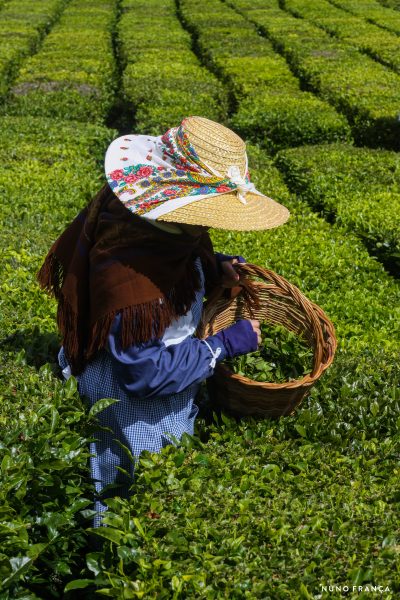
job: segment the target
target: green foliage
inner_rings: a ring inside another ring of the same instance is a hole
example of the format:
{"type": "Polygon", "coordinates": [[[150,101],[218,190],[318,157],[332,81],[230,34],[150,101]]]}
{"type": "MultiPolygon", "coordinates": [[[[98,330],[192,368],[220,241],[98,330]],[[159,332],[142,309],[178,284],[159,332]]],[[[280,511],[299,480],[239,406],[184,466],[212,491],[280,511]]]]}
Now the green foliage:
{"type": "Polygon", "coordinates": [[[279,8],[279,0],[232,0],[228,3],[235,7],[254,23],[267,38],[271,40],[277,50],[284,55],[292,69],[304,84],[347,116],[352,126],[354,136],[359,143],[379,147],[383,146],[399,150],[400,130],[400,122],[398,118],[398,100],[400,81],[400,76],[374,61],[346,43],[333,38],[304,19],[295,18],[279,8]]]}
{"type": "Polygon", "coordinates": [[[280,148],[324,141],[349,140],[351,136],[349,127],[345,118],[337,113],[332,107],[309,93],[300,91],[298,79],[294,77],[284,59],[275,53],[270,43],[258,35],[254,28],[232,9],[216,0],[208,0],[200,5],[193,0],[180,0],[178,4],[184,24],[192,31],[203,60],[225,81],[230,91],[234,112],[229,124],[245,137],[259,140],[273,152],[280,148]]]}
{"type": "Polygon", "coordinates": [[[398,218],[400,207],[400,163],[397,153],[350,147],[343,145],[326,145],[283,151],[277,156],[277,164],[283,172],[292,190],[305,199],[316,209],[321,209],[327,215],[334,215],[339,223],[348,229],[360,235],[372,252],[400,273],[400,226],[398,218]]]}
{"type": "Polygon", "coordinates": [[[1,148],[0,187],[2,195],[6,200],[1,215],[0,242],[2,250],[0,269],[0,353],[2,369],[0,373],[0,424],[2,432],[0,447],[0,597],[11,598],[26,594],[30,597],[62,597],[65,581],[79,573],[82,553],[87,549],[88,539],[84,529],[91,524],[93,488],[88,476],[89,439],[93,432],[91,417],[104,407],[106,400],[87,415],[76,391],[76,382],[71,378],[65,386],[55,376],[59,340],[55,330],[55,302],[39,290],[35,277],[43,257],[56,236],[92,196],[99,184],[96,173],[108,142],[115,136],[115,132],[97,126],[27,117],[3,117],[1,121],[1,148]]]}
{"type": "Polygon", "coordinates": [[[400,10],[400,1],[398,0],[379,0],[379,3],[384,6],[395,10],[400,10]]]}
{"type": "MultiPolygon", "coordinates": [[[[8,549],[2,565],[8,598],[30,595],[62,597],[80,590],[89,598],[100,593],[114,597],[238,598],[299,597],[299,570],[308,593],[319,593],[321,578],[346,582],[353,572],[365,573],[366,581],[383,581],[398,590],[396,535],[397,472],[394,465],[400,413],[398,389],[398,287],[368,255],[356,239],[328,225],[288,192],[277,170],[261,150],[252,146],[250,164],[257,187],[288,205],[293,215],[285,227],[261,233],[213,232],[216,248],[243,254],[247,259],[276,269],[325,308],[337,327],[341,347],[333,366],[313,389],[294,419],[238,423],[224,417],[224,424],[197,431],[205,443],[183,439],[183,448],[167,448],[162,455],[143,456],[130,500],[111,500],[105,528],[91,534],[104,542],[89,549],[86,530],[90,524],[92,491],[87,480],[87,422],[72,381],[64,388],[47,367],[38,373],[27,363],[35,348],[25,352],[27,330],[4,346],[1,425],[8,427],[3,453],[10,457],[21,432],[29,437],[29,453],[22,460],[27,461],[25,494],[20,501],[11,487],[17,466],[5,458],[6,498],[2,544],[8,549]],[[26,498],[40,495],[45,513],[34,511],[26,498]],[[65,439],[78,451],[70,464],[65,439]],[[49,483],[48,488],[37,489],[36,476],[49,483]]],[[[103,150],[91,138],[104,142],[115,134],[99,128],[59,122],[53,126],[37,120],[10,118],[2,121],[9,140],[4,139],[4,160],[14,152],[4,164],[3,180],[16,178],[22,156],[30,154],[32,163],[46,172],[48,156],[59,169],[58,184],[42,200],[54,208],[49,212],[42,204],[43,221],[24,229],[17,216],[11,222],[11,206],[7,218],[19,239],[29,230],[24,246],[41,254],[54,236],[82,205],[82,193],[95,185],[91,173],[103,150]],[[74,165],[73,172],[87,173],[71,196],[68,164],[74,165]],[[29,140],[23,134],[28,129],[37,133],[29,140]]],[[[14,292],[3,294],[6,332],[36,322],[41,333],[54,330],[53,304],[35,289],[34,276],[40,257],[8,249],[6,283],[14,292]]],[[[16,189],[23,199],[23,178],[16,189]]],[[[27,210],[26,219],[38,217],[27,210]]]]}
{"type": "Polygon", "coordinates": [[[20,70],[12,88],[6,107],[7,114],[28,115],[55,118],[73,119],[92,122],[102,122],[110,109],[114,92],[115,67],[111,39],[111,31],[115,10],[115,0],[100,0],[96,2],[85,2],[74,0],[66,8],[59,22],[45,39],[40,51],[29,59],[20,70]]]}
{"type": "MultiPolygon", "coordinates": [[[[297,197],[290,195],[279,172],[262,150],[256,146],[249,146],[249,163],[252,179],[259,190],[288,207],[291,212],[290,218],[284,226],[267,231],[242,233],[238,232],[212,231],[214,246],[221,251],[228,248],[232,254],[241,254],[249,261],[276,271],[298,287],[314,302],[321,306],[334,323],[340,345],[355,352],[362,348],[391,349],[395,354],[400,332],[399,299],[400,289],[398,283],[390,278],[379,263],[369,256],[364,246],[354,234],[339,227],[333,227],[313,213],[307,205],[297,197]]],[[[329,170],[326,166],[326,172],[329,179],[329,170]]]]}
{"type": "MultiPolygon", "coordinates": [[[[101,171],[105,149],[117,132],[102,127],[75,122],[59,121],[28,117],[1,117],[0,140],[0,189],[2,197],[6,198],[0,216],[0,240],[3,256],[0,266],[0,271],[8,270],[11,280],[17,279],[29,263],[39,266],[39,262],[55,238],[85,205],[102,183],[101,171]]],[[[17,304],[21,297],[16,293],[14,299],[7,297],[7,301],[17,304]]],[[[18,284],[24,289],[26,278],[18,284]]]]}
{"type": "Polygon", "coordinates": [[[183,30],[175,13],[175,4],[173,0],[165,0],[161,3],[157,0],[133,2],[126,0],[122,2],[123,13],[118,25],[119,54],[125,68],[123,74],[123,92],[127,101],[134,106],[136,126],[141,132],[156,135],[177,124],[187,115],[199,115],[218,121],[225,120],[227,105],[225,92],[221,84],[208,70],[201,66],[192,51],[190,36],[183,30]]]}
{"type": "MultiPolygon", "coordinates": [[[[279,426],[267,420],[238,423],[225,417],[223,423],[199,430],[207,444],[185,438],[181,447],[167,447],[159,454],[143,454],[136,475],[135,492],[129,500],[114,499],[107,501],[109,508],[103,527],[94,532],[103,542],[102,551],[87,553],[87,567],[80,580],[69,585],[92,592],[117,598],[236,598],[299,598],[300,586],[312,597],[321,592],[321,581],[353,582],[358,571],[359,581],[389,585],[393,599],[399,589],[397,535],[398,469],[392,470],[398,436],[358,440],[344,451],[339,444],[340,434],[348,435],[343,423],[337,430],[337,440],[329,444],[325,441],[331,434],[329,417],[317,413],[314,407],[307,411],[308,421],[281,421],[279,426]],[[320,425],[318,440],[307,439],[317,421],[320,425]],[[386,495],[381,497],[383,481],[386,495]]],[[[322,593],[321,598],[333,597],[322,593]]]]}
{"type": "Polygon", "coordinates": [[[233,372],[259,382],[282,383],[303,377],[312,371],[313,359],[313,352],[307,342],[282,326],[261,323],[261,330],[262,340],[258,350],[227,360],[226,364],[231,368],[233,372]]]}
{"type": "Polygon", "coordinates": [[[252,96],[242,101],[238,110],[231,120],[231,125],[235,130],[239,130],[244,137],[256,140],[273,152],[283,148],[300,146],[304,144],[312,144],[320,142],[330,142],[351,140],[350,130],[344,119],[323,102],[310,93],[306,92],[299,92],[288,97],[287,92],[277,93],[273,95],[268,93],[263,96],[252,96]]]}
{"type": "Polygon", "coordinates": [[[369,55],[400,73],[399,37],[387,31],[383,30],[359,17],[350,14],[344,10],[336,7],[326,0],[314,0],[311,4],[306,0],[285,0],[284,4],[286,9],[296,16],[303,17],[329,33],[345,41],[350,45],[369,55]]]}
{"type": "Polygon", "coordinates": [[[76,391],[76,382],[72,379],[65,386],[55,378],[49,366],[42,367],[38,372],[24,365],[23,355],[19,355],[19,367],[12,370],[16,379],[7,383],[7,377],[2,376],[0,417],[2,432],[0,451],[1,487],[0,492],[1,515],[0,534],[1,541],[0,562],[0,591],[8,590],[11,598],[22,587],[41,594],[44,587],[53,594],[60,595],[62,578],[71,574],[87,541],[82,527],[91,515],[91,488],[88,478],[87,460],[89,456],[88,439],[91,430],[83,407],[76,391]],[[20,408],[16,414],[15,405],[20,408]]]}
{"type": "Polygon", "coordinates": [[[25,56],[33,52],[37,47],[41,39],[59,16],[68,0],[43,0],[39,3],[28,0],[11,0],[2,8],[0,24],[0,100],[7,93],[9,85],[13,78],[17,69],[25,56]]]}
{"type": "Polygon", "coordinates": [[[332,4],[343,8],[349,12],[358,15],[366,20],[395,33],[400,35],[400,15],[394,10],[382,7],[378,1],[374,0],[332,0],[332,4]]]}

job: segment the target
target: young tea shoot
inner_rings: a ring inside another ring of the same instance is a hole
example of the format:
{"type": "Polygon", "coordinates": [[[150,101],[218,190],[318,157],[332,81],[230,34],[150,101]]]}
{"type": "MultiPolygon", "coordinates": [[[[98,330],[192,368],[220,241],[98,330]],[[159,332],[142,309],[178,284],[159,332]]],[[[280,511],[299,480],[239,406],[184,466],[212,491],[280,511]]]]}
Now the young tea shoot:
{"type": "Polygon", "coordinates": [[[261,325],[262,341],[257,351],[245,354],[226,361],[226,363],[235,373],[260,382],[282,383],[301,378],[312,371],[313,351],[304,339],[280,325],[272,325],[263,321],[261,325]]]}

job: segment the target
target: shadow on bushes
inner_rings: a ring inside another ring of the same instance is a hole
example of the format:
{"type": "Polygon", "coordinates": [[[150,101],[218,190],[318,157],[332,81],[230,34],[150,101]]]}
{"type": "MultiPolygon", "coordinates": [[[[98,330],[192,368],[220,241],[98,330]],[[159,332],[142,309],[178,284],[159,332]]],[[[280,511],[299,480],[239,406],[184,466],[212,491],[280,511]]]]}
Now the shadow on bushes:
{"type": "Polygon", "coordinates": [[[17,354],[23,353],[25,363],[38,369],[45,364],[49,363],[55,376],[60,376],[60,369],[58,365],[57,356],[60,346],[60,340],[56,333],[48,332],[42,332],[36,327],[29,329],[20,329],[7,337],[0,340],[0,349],[17,354]]]}

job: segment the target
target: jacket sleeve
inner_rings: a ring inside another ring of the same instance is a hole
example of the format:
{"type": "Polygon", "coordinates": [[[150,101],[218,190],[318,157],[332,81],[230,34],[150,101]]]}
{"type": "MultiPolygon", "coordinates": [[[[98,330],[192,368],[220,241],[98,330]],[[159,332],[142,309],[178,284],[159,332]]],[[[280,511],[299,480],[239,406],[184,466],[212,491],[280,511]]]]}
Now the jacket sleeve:
{"type": "Polygon", "coordinates": [[[217,260],[217,266],[220,272],[221,272],[221,263],[232,259],[237,259],[239,263],[245,263],[246,261],[242,256],[238,255],[230,255],[217,252],[215,252],[216,262],[217,260]]]}
{"type": "Polygon", "coordinates": [[[115,319],[108,338],[108,350],[111,355],[114,372],[122,389],[128,394],[140,398],[150,398],[178,393],[193,384],[199,383],[213,374],[216,364],[226,358],[226,350],[220,339],[215,336],[210,336],[205,341],[189,336],[179,343],[167,345],[160,338],[138,345],[133,345],[123,350],[119,341],[119,314],[115,319]]]}

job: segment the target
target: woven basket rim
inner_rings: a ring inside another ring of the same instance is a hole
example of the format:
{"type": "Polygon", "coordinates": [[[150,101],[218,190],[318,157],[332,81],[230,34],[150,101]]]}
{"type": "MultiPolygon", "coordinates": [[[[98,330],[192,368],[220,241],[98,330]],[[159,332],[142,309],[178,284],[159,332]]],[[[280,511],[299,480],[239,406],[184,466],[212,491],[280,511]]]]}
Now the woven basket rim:
{"type": "MultiPolygon", "coordinates": [[[[280,383],[257,381],[233,372],[225,363],[218,364],[216,370],[238,383],[250,387],[267,390],[275,391],[300,388],[308,389],[318,380],[326,369],[332,364],[337,346],[337,342],[334,325],[320,306],[310,300],[293,284],[288,281],[282,276],[268,269],[250,263],[246,263],[237,267],[241,277],[239,284],[245,280],[249,275],[259,277],[262,281],[252,280],[252,287],[257,288],[282,289],[282,296],[289,296],[296,301],[297,305],[303,309],[307,306],[314,322],[324,340],[323,348],[328,348],[328,358],[324,361],[314,359],[318,354],[316,345],[314,348],[313,367],[311,372],[300,378],[280,383]],[[321,322],[325,324],[328,335],[323,335],[321,322]],[[268,284],[265,279],[269,280],[268,284]]],[[[222,288],[219,295],[212,297],[203,314],[204,318],[208,308],[217,306],[218,302],[222,302],[221,306],[218,311],[214,312],[209,319],[201,322],[200,337],[205,337],[205,331],[213,320],[237,300],[236,298],[222,299],[222,288]]]]}
{"type": "Polygon", "coordinates": [[[268,390],[272,389],[277,390],[282,389],[293,389],[305,386],[311,386],[318,380],[323,372],[329,365],[325,366],[319,374],[312,376],[309,374],[305,375],[304,377],[281,383],[267,382],[263,382],[251,379],[245,376],[235,373],[225,364],[219,364],[217,367],[218,370],[223,371],[230,375],[231,379],[235,380],[241,383],[244,383],[250,387],[254,386],[268,390]]]}

